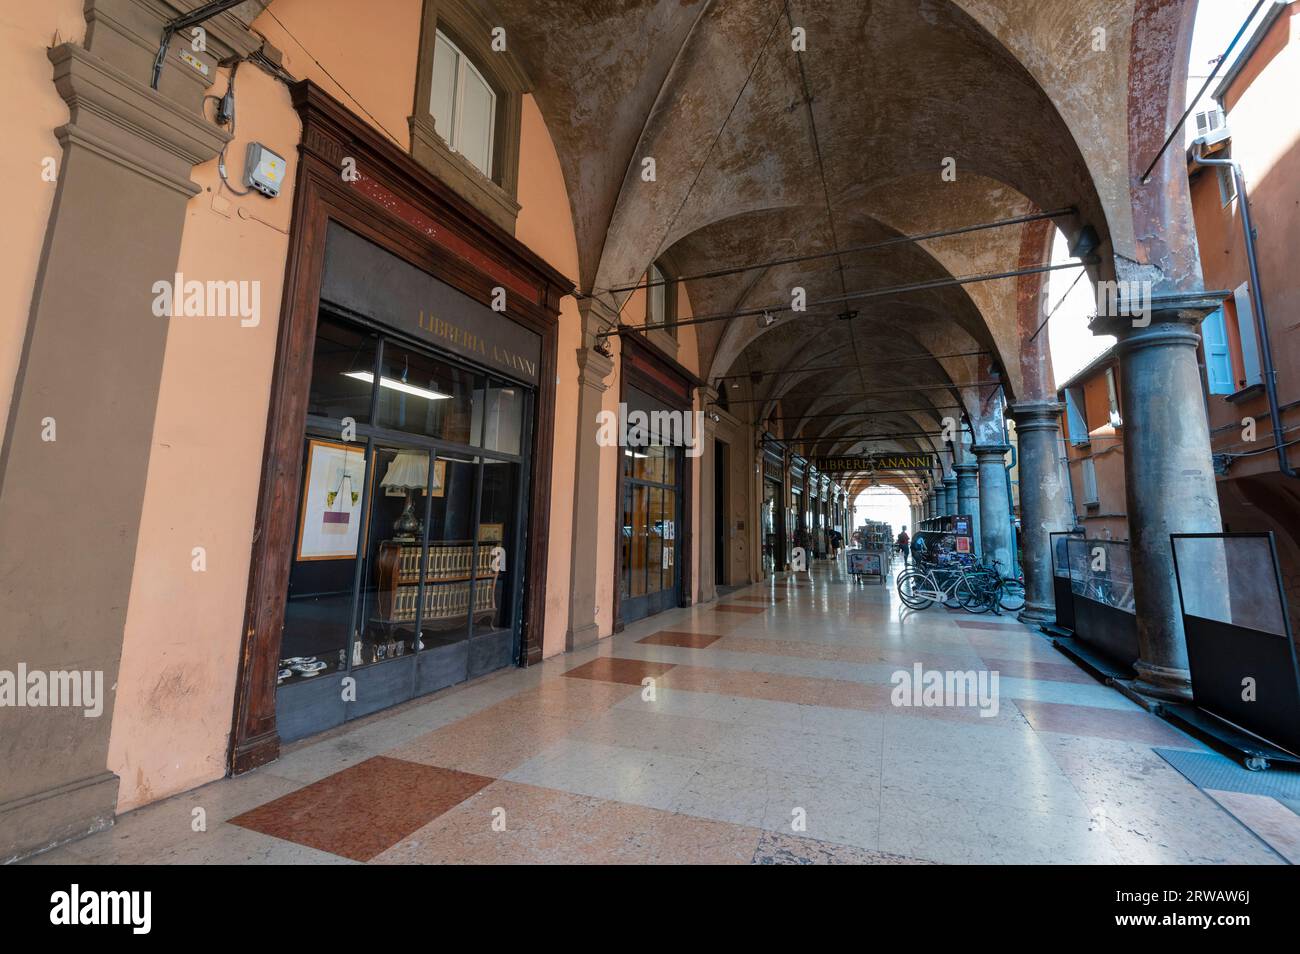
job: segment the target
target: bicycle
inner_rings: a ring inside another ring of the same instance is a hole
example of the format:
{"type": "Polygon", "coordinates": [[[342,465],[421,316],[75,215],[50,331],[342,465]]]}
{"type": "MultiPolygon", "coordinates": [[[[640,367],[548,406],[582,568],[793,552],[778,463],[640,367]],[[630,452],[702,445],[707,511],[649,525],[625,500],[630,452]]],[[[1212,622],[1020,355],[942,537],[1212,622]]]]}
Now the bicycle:
{"type": "Polygon", "coordinates": [[[937,601],[951,608],[962,606],[975,598],[964,568],[961,564],[951,567],[941,567],[935,564],[919,564],[914,568],[901,573],[896,581],[896,589],[903,603],[913,609],[926,609],[937,601]]]}

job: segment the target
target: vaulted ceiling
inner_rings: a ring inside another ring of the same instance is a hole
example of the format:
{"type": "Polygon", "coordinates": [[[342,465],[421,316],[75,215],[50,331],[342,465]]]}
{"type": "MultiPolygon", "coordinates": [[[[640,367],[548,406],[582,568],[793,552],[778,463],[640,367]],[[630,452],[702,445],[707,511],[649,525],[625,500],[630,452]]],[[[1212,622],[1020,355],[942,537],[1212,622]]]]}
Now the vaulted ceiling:
{"type": "MultiPolygon", "coordinates": [[[[1090,224],[1105,248],[1136,255],[1128,182],[1128,79],[1132,22],[1147,8],[1178,6],[1185,0],[879,0],[848,3],[772,0],[496,0],[492,5],[532,81],[566,175],[579,245],[581,290],[617,306],[651,262],[665,253],[687,275],[753,263],[754,269],[686,282],[693,313],[702,317],[787,305],[796,285],[814,302],[910,283],[1012,270],[1046,260],[1042,227],[1014,226],[783,265],[760,264],[1048,210],[1074,208],[1078,213],[1055,221],[1069,235],[1090,224]],[[955,182],[941,176],[946,158],[956,161],[955,182]],[[803,52],[793,49],[797,29],[806,40],[803,52]],[[653,158],[653,181],[642,175],[653,158]]],[[[1008,399],[1025,395],[1027,367],[1047,358],[1022,355],[1024,288],[1008,279],[822,304],[767,325],[748,314],[695,325],[700,373],[729,394],[732,412],[755,422],[778,421],[777,432],[813,450],[844,452],[865,446],[856,434],[933,432],[944,415],[996,415],[994,389],[980,384],[997,376],[1008,399]]],[[[873,442],[877,449],[932,449],[938,438],[920,436],[873,442]]]]}

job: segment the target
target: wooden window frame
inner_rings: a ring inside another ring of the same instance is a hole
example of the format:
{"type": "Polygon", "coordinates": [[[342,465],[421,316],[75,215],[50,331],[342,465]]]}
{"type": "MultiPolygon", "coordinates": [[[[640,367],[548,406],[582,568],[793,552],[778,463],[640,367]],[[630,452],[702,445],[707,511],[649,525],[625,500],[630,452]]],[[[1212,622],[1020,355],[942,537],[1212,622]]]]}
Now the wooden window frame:
{"type": "Polygon", "coordinates": [[[509,51],[494,51],[491,46],[493,25],[472,0],[424,0],[417,66],[413,111],[409,119],[412,157],[505,230],[513,234],[519,209],[517,200],[523,96],[532,86],[518,61],[509,51]],[[493,126],[492,177],[486,176],[472,163],[452,149],[436,130],[431,110],[433,58],[439,30],[453,44],[486,81],[496,95],[496,116],[493,126]]]}

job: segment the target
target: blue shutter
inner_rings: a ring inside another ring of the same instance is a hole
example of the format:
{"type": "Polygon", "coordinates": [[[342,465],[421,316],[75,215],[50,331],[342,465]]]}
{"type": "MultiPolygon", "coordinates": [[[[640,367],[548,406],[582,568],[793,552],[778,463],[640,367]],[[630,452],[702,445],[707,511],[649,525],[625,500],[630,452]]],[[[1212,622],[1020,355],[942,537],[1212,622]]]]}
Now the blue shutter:
{"type": "Polygon", "coordinates": [[[1231,360],[1228,344],[1225,320],[1222,307],[1205,318],[1202,323],[1201,329],[1205,352],[1206,368],[1210,394],[1234,394],[1231,360]]]}

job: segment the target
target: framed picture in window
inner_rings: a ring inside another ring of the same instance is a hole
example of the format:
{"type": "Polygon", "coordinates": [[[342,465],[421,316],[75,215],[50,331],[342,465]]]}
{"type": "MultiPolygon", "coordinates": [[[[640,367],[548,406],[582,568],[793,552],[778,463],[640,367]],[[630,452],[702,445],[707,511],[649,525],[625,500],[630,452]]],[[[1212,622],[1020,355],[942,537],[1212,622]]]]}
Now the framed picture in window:
{"type": "Polygon", "coordinates": [[[296,559],[301,561],[355,558],[363,516],[362,509],[366,470],[364,448],[324,440],[309,439],[301,501],[299,532],[296,559]]]}

